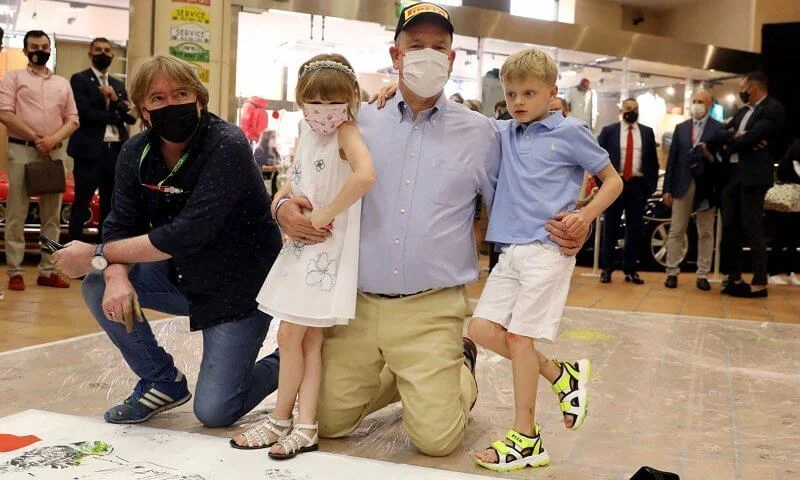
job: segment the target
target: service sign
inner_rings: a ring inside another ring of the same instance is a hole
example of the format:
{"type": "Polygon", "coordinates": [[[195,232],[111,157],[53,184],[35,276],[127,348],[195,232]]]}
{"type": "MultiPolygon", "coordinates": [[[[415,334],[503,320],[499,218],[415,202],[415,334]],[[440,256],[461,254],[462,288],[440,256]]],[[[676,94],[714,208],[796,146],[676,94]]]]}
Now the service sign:
{"type": "Polygon", "coordinates": [[[202,43],[209,43],[210,41],[211,34],[209,30],[196,23],[189,23],[171,27],[171,40],[176,41],[202,43]]]}
{"type": "Polygon", "coordinates": [[[210,62],[210,51],[195,43],[185,42],[174,46],[169,46],[169,54],[179,58],[191,62],[202,62],[206,63],[210,62]]]}
{"type": "Polygon", "coordinates": [[[210,24],[211,20],[211,15],[201,7],[193,6],[185,6],[172,10],[172,21],[191,22],[203,24],[210,24]]]}

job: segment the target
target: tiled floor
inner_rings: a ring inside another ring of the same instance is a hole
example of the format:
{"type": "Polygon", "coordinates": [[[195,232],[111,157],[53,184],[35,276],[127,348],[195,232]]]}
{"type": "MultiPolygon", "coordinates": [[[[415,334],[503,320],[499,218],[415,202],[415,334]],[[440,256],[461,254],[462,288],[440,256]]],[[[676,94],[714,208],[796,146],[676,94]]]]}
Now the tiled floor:
{"type": "MultiPolygon", "coordinates": [[[[640,312],[662,313],[800,324],[800,287],[771,287],[769,299],[737,299],[719,295],[720,284],[714,284],[712,292],[702,292],[694,288],[694,275],[682,275],[678,289],[670,290],[663,287],[664,275],[659,273],[641,273],[647,284],[640,286],[625,284],[620,273],[616,273],[612,284],[602,285],[597,278],[584,276],[591,269],[577,268],[572,280],[568,302],[569,306],[640,312]]],[[[28,289],[24,292],[7,292],[4,277],[0,289],[6,295],[0,304],[0,352],[96,332],[100,329],[88,313],[81,297],[79,282],[75,281],[70,289],[61,290],[36,286],[36,268],[28,268],[25,279],[28,289]]],[[[478,298],[485,279],[485,272],[480,281],[468,288],[471,297],[478,298]]],[[[148,319],[158,319],[164,316],[148,311],[148,319]]]]}
{"type": "MultiPolygon", "coordinates": [[[[684,479],[721,480],[795,480],[800,474],[800,327],[774,322],[756,322],[578,308],[567,308],[557,344],[542,346],[544,353],[566,360],[588,357],[594,364],[589,416],[581,431],[565,431],[554,394],[540,381],[537,419],[543,426],[543,441],[551,456],[552,466],[535,471],[528,470],[502,477],[577,480],[627,480],[642,464],[677,473],[684,479]]],[[[107,337],[96,335],[65,343],[0,354],[0,417],[32,408],[99,418],[105,409],[128,395],[136,381],[107,337]]],[[[368,417],[363,426],[346,439],[321,442],[324,451],[464,472],[489,474],[473,466],[471,450],[485,446],[503,434],[511,423],[513,399],[509,362],[482,350],[477,367],[480,395],[468,425],[463,446],[445,459],[420,456],[404,432],[398,405],[368,417]]],[[[189,333],[186,319],[156,322],[153,330],[194,386],[202,350],[202,335],[189,333]]],[[[263,417],[273,403],[272,397],[233,429],[203,429],[192,413],[191,403],[154,418],[147,426],[220,436],[219,449],[229,449],[226,438],[263,417]]],[[[262,351],[269,352],[275,345],[273,328],[262,351]]],[[[263,452],[242,452],[244,461],[263,452]]],[[[212,456],[197,461],[219,462],[212,456]]],[[[276,464],[276,468],[291,468],[289,464],[276,464]]]]}

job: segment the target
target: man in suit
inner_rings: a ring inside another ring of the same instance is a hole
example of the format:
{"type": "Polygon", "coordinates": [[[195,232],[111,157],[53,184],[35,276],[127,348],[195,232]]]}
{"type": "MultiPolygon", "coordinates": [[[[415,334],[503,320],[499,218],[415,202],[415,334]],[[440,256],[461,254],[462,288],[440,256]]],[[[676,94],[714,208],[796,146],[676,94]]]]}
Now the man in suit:
{"type": "Polygon", "coordinates": [[[69,221],[69,235],[71,240],[82,240],[84,223],[89,219],[89,206],[95,190],[99,187],[101,210],[100,226],[109,213],[113,191],[116,162],[121,146],[128,138],[126,124],[135,124],[135,118],[128,113],[130,109],[124,83],[109,75],[109,68],[114,58],[111,42],[104,38],[96,38],[91,42],[88,55],[93,67],[73,75],[70,81],[79,113],[80,127],[71,137],[68,147],[68,153],[74,160],[75,196],[69,221]]]}
{"type": "Polygon", "coordinates": [[[601,275],[601,283],[610,283],[614,265],[614,256],[621,215],[624,209],[626,222],[623,269],[626,281],[639,285],[644,283],[637,273],[637,263],[640,251],[642,231],[642,219],[648,197],[656,190],[659,167],[654,133],[652,128],[638,123],[639,109],[636,99],[630,98],[623,102],[621,111],[622,121],[604,127],[598,139],[599,144],[608,151],[612,164],[620,173],[624,182],[623,194],[606,210],[602,242],[601,261],[603,268],[601,275]]]}
{"type": "Polygon", "coordinates": [[[704,291],[710,290],[710,285],[707,279],[711,266],[714,241],[714,218],[716,211],[712,185],[713,179],[712,166],[714,162],[713,152],[703,145],[714,144],[724,132],[724,125],[708,116],[713,101],[710,94],[705,89],[695,93],[692,98],[691,111],[692,118],[677,125],[674,131],[670,148],[663,189],[663,203],[672,209],[670,229],[667,244],[667,278],[665,284],[666,288],[676,288],[680,271],[681,254],[686,247],[684,236],[692,213],[696,211],[695,217],[698,233],[697,288],[704,291]]]}
{"type": "Polygon", "coordinates": [[[765,194],[773,182],[774,158],[769,148],[775,143],[784,125],[785,115],[784,106],[768,95],[768,77],[760,72],[752,72],[742,78],[740,86],[740,98],[746,104],[734,117],[728,125],[725,147],[727,162],[727,182],[722,191],[722,211],[724,239],[722,246],[722,258],[728,262],[728,279],[721,293],[733,296],[750,298],[767,296],[767,253],[765,243],[763,223],[763,207],[765,194]],[[742,239],[746,239],[751,249],[753,276],[751,284],[744,283],[741,278],[742,239]]]}

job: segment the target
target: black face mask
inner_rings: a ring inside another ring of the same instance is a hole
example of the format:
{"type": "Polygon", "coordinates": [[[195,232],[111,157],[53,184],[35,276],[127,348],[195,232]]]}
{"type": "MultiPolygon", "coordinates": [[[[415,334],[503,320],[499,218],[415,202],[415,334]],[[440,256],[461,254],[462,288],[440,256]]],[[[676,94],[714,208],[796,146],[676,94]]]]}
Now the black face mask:
{"type": "Polygon", "coordinates": [[[40,51],[31,51],[33,52],[28,52],[27,56],[30,62],[35,65],[40,66],[44,66],[48,61],[50,57],[50,52],[40,51]]]}
{"type": "Polygon", "coordinates": [[[639,115],[638,111],[628,111],[623,114],[623,118],[627,123],[631,124],[635,123],[638,119],[639,115]]]}
{"type": "Polygon", "coordinates": [[[200,118],[198,114],[196,101],[191,103],[172,105],[153,110],[148,110],[152,130],[164,139],[173,143],[182,143],[188,141],[196,131],[200,122],[200,118]]]}
{"type": "Polygon", "coordinates": [[[92,62],[95,67],[99,70],[104,70],[109,67],[112,62],[112,57],[103,53],[99,53],[101,54],[96,54],[92,56],[92,62]]]}
{"type": "Polygon", "coordinates": [[[750,100],[750,93],[746,90],[739,92],[740,99],[746,104],[748,104],[750,100]]]}

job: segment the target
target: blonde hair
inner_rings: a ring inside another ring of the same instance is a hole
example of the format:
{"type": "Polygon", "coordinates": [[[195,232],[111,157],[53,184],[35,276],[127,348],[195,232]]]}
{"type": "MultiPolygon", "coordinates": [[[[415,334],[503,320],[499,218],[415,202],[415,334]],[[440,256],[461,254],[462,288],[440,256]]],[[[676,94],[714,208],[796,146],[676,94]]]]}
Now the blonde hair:
{"type": "Polygon", "coordinates": [[[558,74],[557,67],[554,60],[548,54],[541,50],[534,48],[519,51],[513,54],[506,59],[501,69],[500,76],[503,81],[525,80],[532,77],[540,80],[549,86],[555,86],[558,74]]]}
{"type": "Polygon", "coordinates": [[[142,110],[146,97],[156,80],[160,77],[164,77],[171,81],[183,86],[196,95],[201,104],[202,108],[207,108],[209,100],[209,93],[199,77],[196,67],[189,63],[175,57],[163,55],[157,55],[144,62],[137,72],[131,84],[130,91],[130,98],[137,114],[142,119],[142,110]]]}
{"type": "Polygon", "coordinates": [[[344,56],[337,54],[320,54],[306,61],[300,68],[298,73],[299,77],[295,91],[295,101],[302,110],[305,101],[318,97],[322,100],[336,102],[343,102],[348,104],[348,114],[351,120],[355,120],[360,103],[360,88],[357,80],[338,68],[317,68],[306,71],[306,67],[315,62],[336,62],[353,71],[351,64],[344,56]]]}

